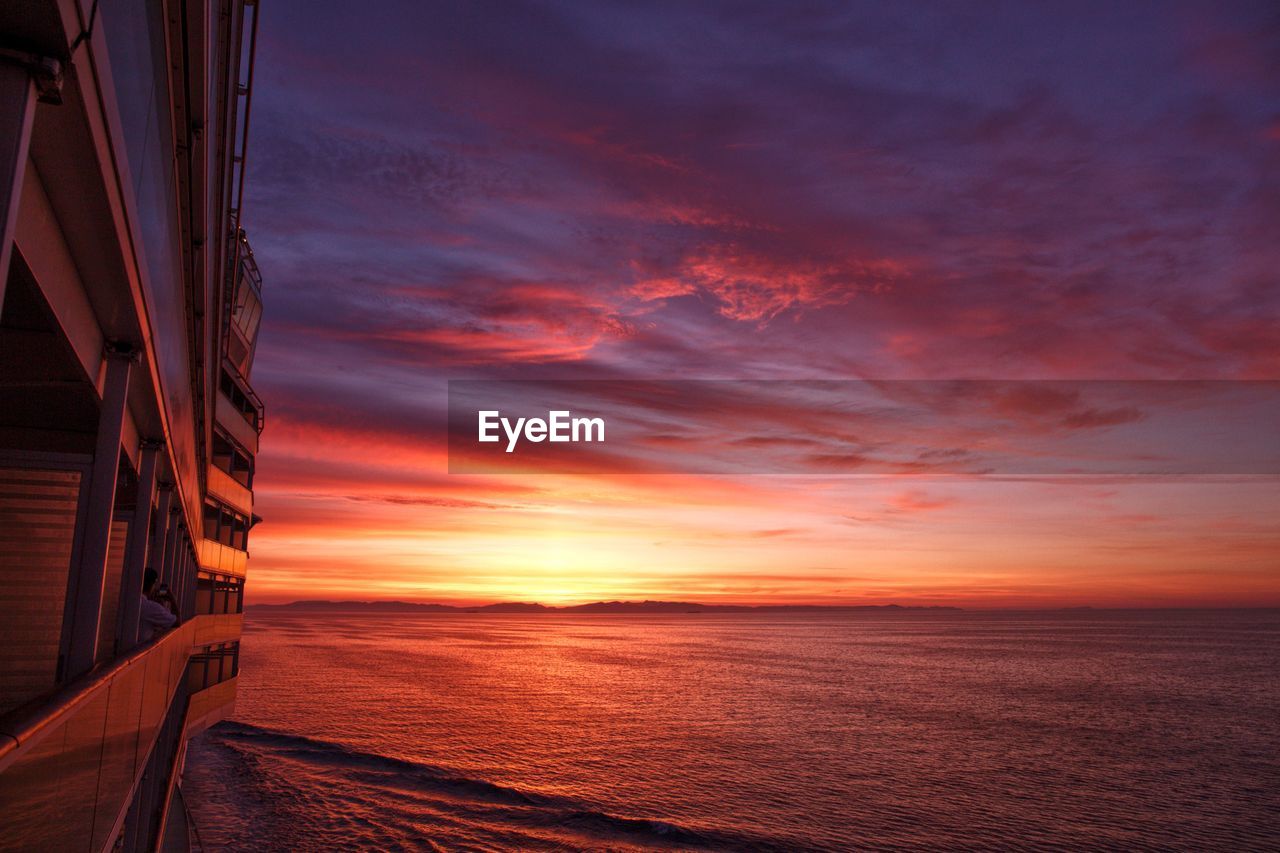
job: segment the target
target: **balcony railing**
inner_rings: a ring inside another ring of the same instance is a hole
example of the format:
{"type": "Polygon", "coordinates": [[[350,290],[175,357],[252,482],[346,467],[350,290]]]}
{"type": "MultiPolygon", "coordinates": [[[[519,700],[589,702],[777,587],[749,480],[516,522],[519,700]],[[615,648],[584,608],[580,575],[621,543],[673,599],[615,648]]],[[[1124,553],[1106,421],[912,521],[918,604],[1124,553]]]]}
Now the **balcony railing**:
{"type": "Polygon", "coordinates": [[[241,635],[243,615],[239,613],[227,613],[221,614],[205,615],[193,620],[196,626],[193,642],[197,647],[211,644],[238,641],[241,635]]]}
{"type": "Polygon", "coordinates": [[[227,304],[227,315],[224,319],[226,333],[223,338],[226,357],[234,366],[237,372],[246,379],[250,376],[262,314],[262,280],[251,249],[242,233],[236,265],[233,269],[229,285],[230,294],[227,304]]]}
{"type": "Polygon", "coordinates": [[[256,454],[258,449],[259,436],[257,428],[246,419],[243,414],[230,400],[226,395],[220,392],[216,401],[215,415],[217,423],[237,441],[248,449],[250,453],[256,454]]]}
{"type": "Polygon", "coordinates": [[[253,510],[253,498],[252,491],[231,476],[214,465],[210,464],[207,471],[207,490],[209,495],[247,515],[251,515],[253,510]]]}
{"type": "Polygon", "coordinates": [[[227,680],[207,688],[191,695],[188,711],[187,736],[200,733],[215,723],[229,715],[234,708],[238,677],[233,677],[227,680]]]}
{"type": "Polygon", "coordinates": [[[202,537],[197,543],[198,560],[200,568],[206,571],[243,577],[246,571],[247,553],[223,544],[217,541],[202,537]]]}
{"type": "Polygon", "coordinates": [[[102,850],[119,830],[122,817],[179,687],[183,684],[197,626],[193,620],[84,677],[40,704],[20,709],[0,720],[0,813],[5,818],[0,846],[7,849],[102,850]]]}

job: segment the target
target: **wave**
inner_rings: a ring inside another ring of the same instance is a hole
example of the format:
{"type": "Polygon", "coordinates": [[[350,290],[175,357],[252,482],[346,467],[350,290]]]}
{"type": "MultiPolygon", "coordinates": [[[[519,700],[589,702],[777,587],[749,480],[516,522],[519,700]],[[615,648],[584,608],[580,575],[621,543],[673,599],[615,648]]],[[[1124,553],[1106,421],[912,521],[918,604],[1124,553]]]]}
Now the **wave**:
{"type": "Polygon", "coordinates": [[[355,785],[372,787],[380,793],[372,800],[361,801],[362,811],[376,810],[375,820],[390,821],[398,810],[415,825],[431,824],[431,817],[410,814],[418,801],[410,800],[407,808],[392,795],[397,792],[447,798],[453,808],[442,816],[438,800],[431,803],[444,837],[464,830],[474,836],[508,832],[552,835],[562,845],[590,847],[606,841],[644,848],[672,848],[692,850],[794,850],[804,848],[792,841],[720,829],[694,828],[663,820],[613,814],[579,798],[524,790],[460,774],[438,766],[355,749],[340,744],[235,721],[224,721],[207,733],[214,742],[238,751],[251,750],[257,772],[273,772],[291,785],[306,786],[312,773],[282,766],[295,761],[316,772],[339,772],[355,785]]]}

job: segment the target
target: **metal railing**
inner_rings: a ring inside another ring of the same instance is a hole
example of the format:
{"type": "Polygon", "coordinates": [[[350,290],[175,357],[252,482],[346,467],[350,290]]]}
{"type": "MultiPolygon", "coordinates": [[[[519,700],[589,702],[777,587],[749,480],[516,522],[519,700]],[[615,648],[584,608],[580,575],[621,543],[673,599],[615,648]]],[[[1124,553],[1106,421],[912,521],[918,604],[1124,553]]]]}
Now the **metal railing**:
{"type": "Polygon", "coordinates": [[[199,616],[99,668],[42,701],[18,709],[0,719],[0,812],[5,826],[0,834],[0,850],[58,849],[103,850],[118,833],[164,722],[176,698],[184,702],[188,660],[203,624],[199,616]]]}

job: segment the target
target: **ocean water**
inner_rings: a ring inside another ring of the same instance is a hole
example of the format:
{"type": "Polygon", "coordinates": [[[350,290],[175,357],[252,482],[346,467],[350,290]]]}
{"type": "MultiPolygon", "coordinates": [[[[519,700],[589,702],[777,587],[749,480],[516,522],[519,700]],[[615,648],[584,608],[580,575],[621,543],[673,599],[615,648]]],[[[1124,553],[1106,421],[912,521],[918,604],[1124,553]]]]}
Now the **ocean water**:
{"type": "Polygon", "coordinates": [[[799,850],[1004,848],[1244,850],[1280,849],[1280,612],[1133,612],[608,616],[279,614],[247,616],[236,716],[194,742],[183,786],[206,850],[540,850],[799,850]]]}

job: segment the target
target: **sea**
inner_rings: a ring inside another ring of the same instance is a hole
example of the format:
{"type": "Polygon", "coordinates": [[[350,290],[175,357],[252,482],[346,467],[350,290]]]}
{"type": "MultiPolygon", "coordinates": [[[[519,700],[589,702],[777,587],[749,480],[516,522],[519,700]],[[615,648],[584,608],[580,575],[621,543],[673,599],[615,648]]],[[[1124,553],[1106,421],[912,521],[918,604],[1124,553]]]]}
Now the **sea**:
{"type": "Polygon", "coordinates": [[[181,785],[204,850],[707,850],[798,851],[982,849],[1280,850],[1280,611],[867,612],[684,614],[494,614],[254,613],[246,615],[236,713],[192,742],[181,785]]]}

